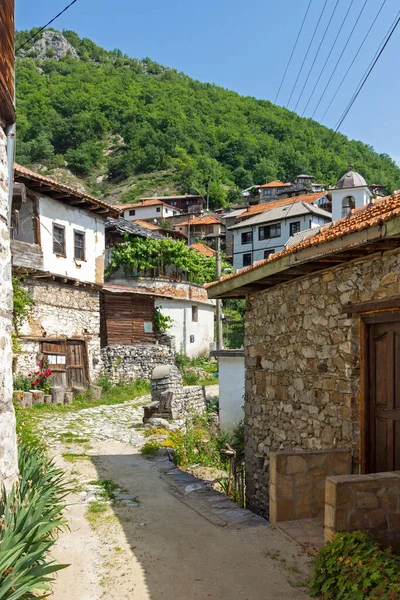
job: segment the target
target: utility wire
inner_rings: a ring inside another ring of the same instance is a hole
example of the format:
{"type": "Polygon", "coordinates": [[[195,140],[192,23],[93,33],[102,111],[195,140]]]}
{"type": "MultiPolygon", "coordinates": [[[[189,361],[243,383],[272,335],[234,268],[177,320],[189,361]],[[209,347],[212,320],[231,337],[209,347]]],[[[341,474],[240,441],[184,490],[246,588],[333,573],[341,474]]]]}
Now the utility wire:
{"type": "Polygon", "coordinates": [[[321,120],[323,120],[328,112],[330,108],[342,86],[348,74],[359,54],[361,50],[369,36],[370,33],[387,1],[388,0],[383,0],[383,1],[372,23],[367,32],[349,66],[337,89],[330,102],[323,115],[321,120]]]}
{"type": "Polygon", "coordinates": [[[340,0],[336,0],[336,4],[327,24],[319,45],[314,57],[313,61],[311,65],[299,96],[295,106],[294,111],[296,111],[298,105],[302,97],[305,88],[307,84],[312,71],[316,61],[319,55],[319,52],[325,39],[328,30],[333,18],[338,6],[340,0]]]}
{"type": "Polygon", "coordinates": [[[355,101],[362,90],[369,77],[382,54],[395,31],[400,21],[400,10],[391,28],[386,36],[386,40],[380,44],[380,51],[378,48],[378,52],[360,82],[353,96],[341,117],[338,122],[335,128],[335,132],[337,132],[351,109],[355,101]]]}
{"type": "Polygon", "coordinates": [[[72,0],[66,7],[53,18],[45,25],[39,29],[36,33],[31,36],[15,50],[16,53],[26,46],[30,41],[36,37],[45,29],[70,8],[77,0],[72,0]]]}
{"type": "Polygon", "coordinates": [[[288,101],[286,105],[287,109],[289,105],[297,84],[303,68],[307,58],[315,36],[325,9],[327,5],[328,0],[325,0],[325,2],[316,25],[306,52],[304,57],[299,71],[295,82],[293,87],[288,101]]]}
{"type": "Polygon", "coordinates": [[[359,21],[364,10],[368,0],[365,0],[351,31],[348,37],[344,47],[336,63],[334,68],[324,89],[322,94],[319,99],[311,118],[313,118],[320,105],[321,102],[333,77],[340,62],[348,45],[356,27],[359,21]]]}
{"type": "Polygon", "coordinates": [[[294,54],[296,48],[299,40],[306,20],[312,1],[313,0],[309,0],[308,6],[307,8],[299,31],[294,45],[293,47],[287,64],[281,81],[279,87],[278,91],[275,98],[274,103],[276,104],[278,97],[285,79],[294,54]]]}
{"type": "Polygon", "coordinates": [[[325,70],[326,66],[337,43],[340,37],[341,32],[345,22],[355,0],[351,0],[351,1],[340,25],[338,33],[334,38],[334,40],[323,66],[319,74],[313,89],[308,99],[301,116],[303,116],[313,96],[316,89],[325,70]]]}

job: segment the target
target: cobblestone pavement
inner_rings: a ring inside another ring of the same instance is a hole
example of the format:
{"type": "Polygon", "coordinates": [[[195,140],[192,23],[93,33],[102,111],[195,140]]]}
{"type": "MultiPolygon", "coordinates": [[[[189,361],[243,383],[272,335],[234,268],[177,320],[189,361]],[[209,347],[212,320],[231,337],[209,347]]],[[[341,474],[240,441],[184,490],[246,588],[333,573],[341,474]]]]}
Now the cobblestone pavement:
{"type": "Polygon", "coordinates": [[[91,441],[103,441],[108,439],[123,442],[139,448],[145,442],[143,422],[143,406],[151,401],[150,395],[146,395],[120,405],[98,406],[74,412],[47,414],[45,418],[41,418],[40,435],[47,440],[50,446],[58,445],[63,435],[67,434],[78,435],[91,441]]]}

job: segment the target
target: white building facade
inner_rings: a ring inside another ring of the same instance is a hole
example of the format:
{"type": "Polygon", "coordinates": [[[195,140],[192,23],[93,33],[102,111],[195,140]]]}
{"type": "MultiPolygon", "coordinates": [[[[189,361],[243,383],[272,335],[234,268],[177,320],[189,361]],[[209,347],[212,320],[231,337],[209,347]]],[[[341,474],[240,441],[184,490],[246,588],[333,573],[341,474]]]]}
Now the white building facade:
{"type": "Polygon", "coordinates": [[[365,206],[371,202],[373,195],[365,179],[357,172],[350,170],[339,181],[334,188],[328,190],[332,197],[332,219],[335,221],[350,215],[352,210],[365,206]]]}
{"type": "Polygon", "coordinates": [[[149,199],[134,204],[126,205],[119,205],[118,207],[123,213],[123,218],[129,221],[140,220],[162,220],[171,217],[180,215],[181,211],[176,208],[156,199],[149,199]]]}
{"type": "Polygon", "coordinates": [[[297,232],[307,230],[331,222],[332,218],[330,213],[314,205],[303,202],[294,202],[262,213],[245,220],[229,229],[233,232],[233,265],[236,270],[252,265],[254,262],[266,259],[271,254],[283,250],[288,239],[297,232]]]}

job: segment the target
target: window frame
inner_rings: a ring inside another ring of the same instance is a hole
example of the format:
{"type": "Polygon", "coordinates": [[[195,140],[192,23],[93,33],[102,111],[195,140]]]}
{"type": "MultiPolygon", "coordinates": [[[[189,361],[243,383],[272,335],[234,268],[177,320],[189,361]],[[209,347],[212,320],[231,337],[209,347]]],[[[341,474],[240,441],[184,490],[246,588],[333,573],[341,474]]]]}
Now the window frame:
{"type": "Polygon", "coordinates": [[[73,234],[74,232],[74,259],[80,261],[86,261],[86,233],[85,231],[77,230],[74,229],[73,234]],[[83,242],[82,248],[83,252],[83,257],[77,257],[76,254],[76,248],[77,250],[76,242],[76,238],[77,236],[82,238],[83,242]]]}
{"type": "Polygon", "coordinates": [[[191,308],[192,322],[198,323],[198,306],[196,305],[192,305],[191,308]]]}
{"type": "Polygon", "coordinates": [[[264,252],[264,260],[268,258],[271,255],[275,253],[275,249],[265,249],[264,252]]]}
{"type": "Polygon", "coordinates": [[[129,209],[128,217],[129,216],[136,216],[136,209],[129,209]]]}
{"type": "Polygon", "coordinates": [[[243,253],[242,256],[242,266],[244,267],[251,266],[252,262],[252,254],[251,252],[249,253],[243,253]],[[247,264],[245,264],[245,257],[250,257],[250,262],[247,264]]]}
{"type": "Polygon", "coordinates": [[[301,228],[301,223],[300,221],[297,221],[289,223],[289,228],[290,236],[292,236],[296,233],[300,232],[301,228]],[[294,231],[292,231],[293,226],[297,226],[296,230],[294,231]]]}
{"type": "Polygon", "coordinates": [[[253,231],[251,230],[252,231],[242,232],[241,235],[241,245],[253,244],[253,231]],[[248,241],[244,241],[244,240],[246,236],[249,236],[250,238],[248,241]]]}
{"type": "Polygon", "coordinates": [[[159,213],[161,212],[161,207],[156,207],[156,212],[159,213]]]}
{"type": "Polygon", "coordinates": [[[260,226],[258,230],[258,241],[262,241],[270,239],[277,238],[281,237],[281,223],[276,223],[270,225],[260,226]],[[261,235],[262,231],[264,234],[264,230],[268,230],[268,235],[261,235]],[[276,232],[274,235],[271,235],[271,230],[275,228],[276,232]]]}
{"type": "Polygon", "coordinates": [[[57,256],[66,258],[66,229],[64,225],[61,225],[53,222],[53,233],[52,237],[53,245],[53,253],[57,256]],[[61,231],[62,231],[63,239],[63,245],[61,249],[62,250],[61,252],[57,252],[55,248],[55,230],[57,229],[61,231]]]}

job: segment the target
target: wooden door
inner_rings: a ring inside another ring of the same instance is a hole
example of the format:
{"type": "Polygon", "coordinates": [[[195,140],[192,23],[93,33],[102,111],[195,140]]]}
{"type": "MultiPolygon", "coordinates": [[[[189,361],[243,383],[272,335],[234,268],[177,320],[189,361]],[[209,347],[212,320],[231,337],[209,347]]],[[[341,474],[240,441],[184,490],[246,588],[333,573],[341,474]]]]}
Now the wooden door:
{"type": "Polygon", "coordinates": [[[77,386],[85,386],[87,382],[86,363],[86,350],[84,341],[80,340],[67,340],[66,347],[67,352],[66,359],[66,363],[67,383],[68,387],[77,386]]]}
{"type": "Polygon", "coordinates": [[[52,386],[66,387],[67,383],[66,370],[66,344],[65,340],[49,340],[51,341],[42,342],[42,350],[44,362],[52,372],[50,380],[52,386]]]}
{"type": "MultiPolygon", "coordinates": [[[[369,383],[369,400],[367,408],[366,457],[366,470],[371,473],[389,471],[400,470],[400,321],[378,322],[368,325],[368,339],[369,343],[368,372],[367,382],[369,383]]],[[[383,320],[384,316],[382,314],[376,319],[383,320]]]]}

